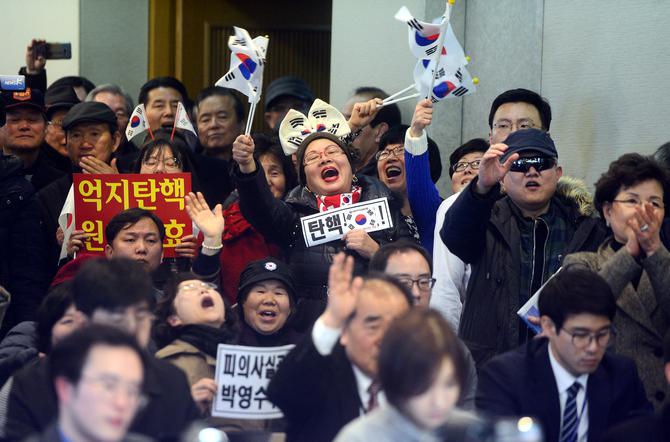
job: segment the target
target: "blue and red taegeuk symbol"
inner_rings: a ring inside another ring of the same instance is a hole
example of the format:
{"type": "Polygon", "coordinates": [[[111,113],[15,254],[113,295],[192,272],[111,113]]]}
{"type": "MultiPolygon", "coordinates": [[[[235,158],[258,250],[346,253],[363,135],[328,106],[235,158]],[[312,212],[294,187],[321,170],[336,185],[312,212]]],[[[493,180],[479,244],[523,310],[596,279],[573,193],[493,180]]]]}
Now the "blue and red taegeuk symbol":
{"type": "Polygon", "coordinates": [[[251,76],[255,71],[257,67],[257,63],[255,63],[249,56],[240,53],[236,53],[237,58],[242,62],[238,66],[238,68],[242,74],[245,79],[249,80],[251,76]]]}
{"type": "Polygon", "coordinates": [[[301,135],[303,135],[303,136],[311,133],[312,132],[308,129],[306,128],[301,131],[301,135]]]}
{"type": "Polygon", "coordinates": [[[326,126],[322,123],[318,123],[316,127],[316,132],[324,131],[326,128],[326,126]]]}
{"type": "Polygon", "coordinates": [[[355,219],[354,219],[356,223],[357,224],[361,226],[367,223],[367,219],[365,215],[363,214],[359,214],[357,215],[356,215],[355,219]]]}
{"type": "Polygon", "coordinates": [[[439,36],[439,33],[437,34],[430,35],[426,36],[422,36],[419,32],[415,32],[415,39],[416,43],[420,46],[427,46],[435,42],[439,36]]]}
{"type": "Polygon", "coordinates": [[[345,195],[343,195],[342,198],[342,203],[347,204],[351,201],[350,200],[349,196],[345,195]]]}
{"type": "Polygon", "coordinates": [[[140,123],[141,122],[140,118],[136,115],[131,118],[131,127],[133,128],[137,127],[140,123]]]}
{"type": "Polygon", "coordinates": [[[433,93],[436,97],[441,98],[445,97],[454,90],[456,89],[456,85],[449,81],[445,81],[440,83],[433,88],[433,93]]]}

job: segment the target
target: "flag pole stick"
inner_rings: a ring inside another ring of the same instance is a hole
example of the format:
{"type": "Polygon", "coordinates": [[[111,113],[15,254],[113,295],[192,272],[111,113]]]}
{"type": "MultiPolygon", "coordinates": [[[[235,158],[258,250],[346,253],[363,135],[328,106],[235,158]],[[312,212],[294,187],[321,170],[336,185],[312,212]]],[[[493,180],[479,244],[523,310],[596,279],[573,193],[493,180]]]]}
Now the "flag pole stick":
{"type": "Polygon", "coordinates": [[[419,92],[414,94],[410,95],[385,102],[384,102],[379,106],[380,108],[389,105],[404,101],[415,98],[419,97],[420,96],[419,92]]]}
{"type": "Polygon", "coordinates": [[[252,125],[256,107],[257,102],[255,101],[251,104],[250,108],[247,122],[245,130],[245,135],[249,135],[250,134],[250,130],[252,125]]]}
{"type": "Polygon", "coordinates": [[[404,93],[410,91],[413,87],[414,89],[414,84],[413,84],[401,90],[383,99],[383,102],[386,102],[391,100],[399,96],[404,93]]]}
{"type": "Polygon", "coordinates": [[[446,5],[445,12],[445,21],[443,25],[440,30],[440,34],[439,41],[437,49],[434,60],[434,70],[431,76],[431,83],[429,88],[428,93],[427,99],[431,98],[434,86],[435,80],[435,74],[438,70],[441,53],[443,49],[446,32],[449,22],[450,16],[451,4],[453,0],[448,0],[446,5]]]}

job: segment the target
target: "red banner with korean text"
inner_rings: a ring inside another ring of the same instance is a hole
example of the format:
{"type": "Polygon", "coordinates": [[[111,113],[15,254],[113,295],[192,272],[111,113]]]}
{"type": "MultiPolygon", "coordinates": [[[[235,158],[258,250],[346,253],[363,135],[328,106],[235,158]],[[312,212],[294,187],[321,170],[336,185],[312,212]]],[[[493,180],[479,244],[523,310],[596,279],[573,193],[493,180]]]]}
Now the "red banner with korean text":
{"type": "Polygon", "coordinates": [[[175,257],[174,247],[178,244],[183,236],[193,234],[192,223],[185,209],[185,197],[191,190],[191,173],[176,173],[172,174],[74,174],[75,228],[92,234],[85,244],[84,253],[103,255],[106,242],[104,231],[107,224],[117,213],[130,208],[141,208],[155,212],[165,225],[166,237],[163,244],[165,257],[175,257]]]}

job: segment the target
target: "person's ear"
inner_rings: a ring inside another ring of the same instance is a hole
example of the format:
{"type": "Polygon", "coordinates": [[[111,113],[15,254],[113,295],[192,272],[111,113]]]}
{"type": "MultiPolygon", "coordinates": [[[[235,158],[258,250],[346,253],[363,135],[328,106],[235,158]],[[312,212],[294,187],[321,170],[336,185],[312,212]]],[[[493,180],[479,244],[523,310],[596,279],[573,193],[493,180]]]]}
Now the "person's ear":
{"type": "Polygon", "coordinates": [[[56,392],[58,398],[58,402],[61,403],[66,404],[70,401],[73,394],[74,387],[67,379],[62,376],[57,376],[54,381],[54,388],[56,392]]]}
{"type": "Polygon", "coordinates": [[[105,255],[107,259],[111,259],[113,256],[113,249],[111,245],[110,244],[106,244],[104,250],[105,255]]]}
{"type": "Polygon", "coordinates": [[[542,315],[540,318],[540,324],[542,328],[542,334],[548,337],[554,336],[557,332],[555,325],[553,321],[550,317],[546,315],[542,315]]]}
{"type": "Polygon", "coordinates": [[[375,141],[376,144],[379,144],[380,141],[382,136],[389,130],[389,126],[386,122],[382,122],[375,128],[374,128],[376,132],[375,141]]]}
{"type": "Polygon", "coordinates": [[[667,383],[670,384],[670,362],[667,362],[664,367],[665,376],[666,380],[667,383]]]}
{"type": "Polygon", "coordinates": [[[561,166],[557,166],[556,169],[557,179],[560,179],[562,177],[563,173],[562,167],[561,166]]]}
{"type": "Polygon", "coordinates": [[[612,208],[612,204],[609,202],[604,202],[602,205],[603,218],[604,216],[606,224],[609,227],[611,224],[612,208]]]}
{"type": "Polygon", "coordinates": [[[120,131],[118,130],[113,133],[112,137],[113,139],[113,143],[111,152],[114,153],[119,148],[121,141],[122,137],[120,131]]]}
{"type": "Polygon", "coordinates": [[[183,325],[183,323],[179,317],[175,314],[168,316],[167,320],[165,321],[172,327],[176,327],[182,325],[183,325]]]}

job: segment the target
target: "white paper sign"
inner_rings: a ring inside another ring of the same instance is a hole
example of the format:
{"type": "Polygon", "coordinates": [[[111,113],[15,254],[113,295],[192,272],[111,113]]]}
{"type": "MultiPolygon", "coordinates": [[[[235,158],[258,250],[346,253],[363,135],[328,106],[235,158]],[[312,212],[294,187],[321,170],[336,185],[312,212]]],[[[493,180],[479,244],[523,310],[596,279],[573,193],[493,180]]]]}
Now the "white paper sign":
{"type": "Polygon", "coordinates": [[[517,312],[517,313],[526,324],[532,330],[537,334],[541,333],[541,328],[539,325],[531,323],[528,318],[529,316],[540,317],[540,314],[538,306],[539,296],[542,291],[547,284],[561,271],[563,267],[560,267],[533,295],[517,312]]]}
{"type": "Polygon", "coordinates": [[[218,344],[216,374],[217,392],[212,407],[212,416],[218,417],[244,419],[274,419],[283,417],[281,411],[271,403],[267,397],[267,387],[279,364],[295,345],[290,345],[275,347],[255,347],[218,344]]]}
{"type": "Polygon", "coordinates": [[[394,227],[390,214],[387,197],[383,197],[307,216],[301,218],[302,230],[306,246],[309,247],[341,239],[347,231],[357,229],[362,229],[368,232],[372,232],[394,227]]]}

